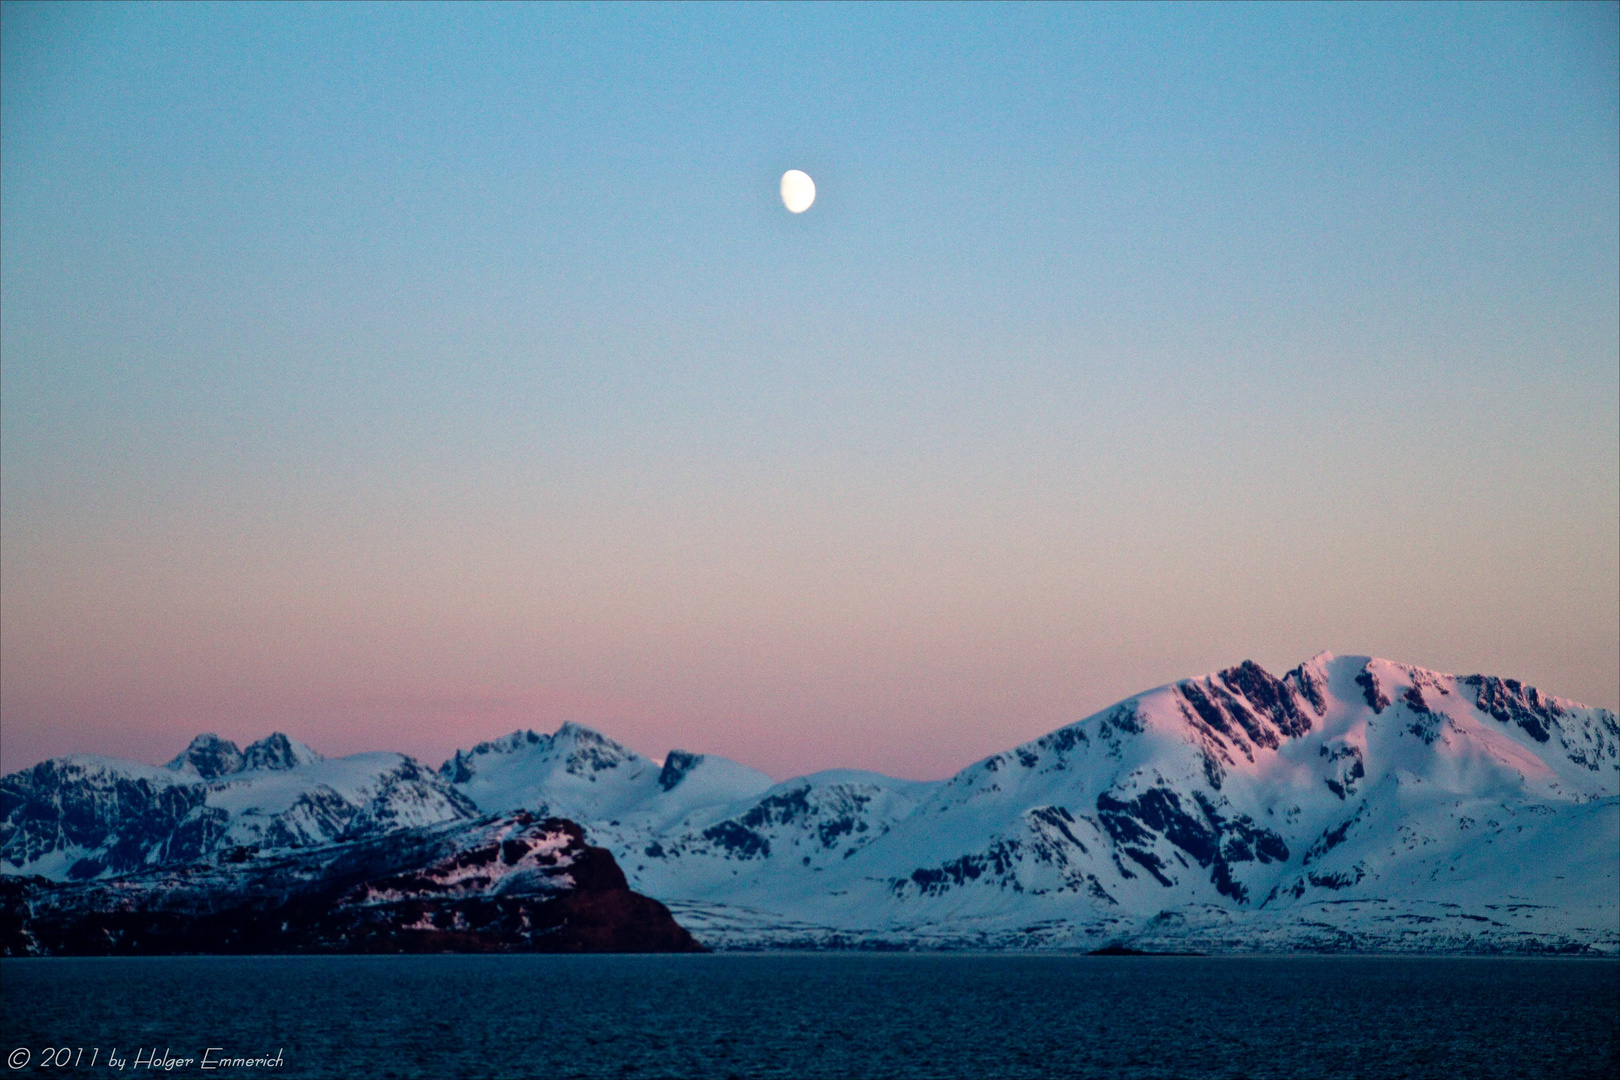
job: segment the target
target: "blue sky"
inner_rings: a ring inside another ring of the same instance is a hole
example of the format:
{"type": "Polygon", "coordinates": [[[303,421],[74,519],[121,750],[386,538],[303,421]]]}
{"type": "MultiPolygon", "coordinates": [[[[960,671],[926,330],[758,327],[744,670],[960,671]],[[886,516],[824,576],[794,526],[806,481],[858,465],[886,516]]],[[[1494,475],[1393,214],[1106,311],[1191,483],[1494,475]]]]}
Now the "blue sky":
{"type": "Polygon", "coordinates": [[[1609,708],[1620,700],[1620,79],[1615,5],[1159,6],[7,6],[0,29],[0,575],[5,769],[72,749],[161,758],[202,728],[250,738],[278,726],[329,752],[394,746],[431,757],[515,726],[584,719],[652,754],[674,745],[730,754],[780,775],[838,763],[932,776],[1157,683],[1245,659],[1284,668],[1323,648],[1514,677],[1609,708]],[[815,177],[816,206],[793,217],[776,198],[786,168],[815,177]]]}

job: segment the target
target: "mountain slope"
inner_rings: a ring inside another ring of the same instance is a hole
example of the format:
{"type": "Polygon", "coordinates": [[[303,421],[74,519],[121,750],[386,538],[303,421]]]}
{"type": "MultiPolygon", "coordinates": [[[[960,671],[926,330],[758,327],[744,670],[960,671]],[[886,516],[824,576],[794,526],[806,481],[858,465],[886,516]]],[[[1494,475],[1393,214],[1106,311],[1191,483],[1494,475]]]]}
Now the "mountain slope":
{"type": "Polygon", "coordinates": [[[0,779],[0,867],[6,872],[41,876],[54,880],[82,880],[197,859],[230,847],[295,848],[388,833],[397,829],[477,817],[477,806],[435,773],[404,755],[380,752],[327,761],[278,734],[248,749],[267,747],[271,753],[255,759],[210,736],[201,736],[174,762],[163,768],[90,755],[53,759],[0,779]]]}
{"type": "Polygon", "coordinates": [[[52,884],[40,878],[7,877],[0,886],[0,955],[122,955],[198,953],[525,951],[556,952],[681,952],[702,951],[659,902],[631,892],[609,852],[586,844],[582,830],[574,822],[520,812],[471,822],[394,829],[386,834],[261,857],[233,850],[214,862],[143,870],[103,882],[52,884]]]}
{"type": "Polygon", "coordinates": [[[1278,679],[1251,663],[1154,689],[933,783],[840,769],[778,783],[733,761],[672,750],[660,764],[572,723],[550,736],[523,731],[458,753],[435,774],[389,754],[200,776],[230,754],[194,743],[197,777],[102,759],[62,759],[5,779],[4,867],[66,879],[185,859],[232,844],[288,849],[333,837],[521,809],[575,819],[619,860],[632,888],[666,902],[703,942],[718,946],[1091,946],[1115,939],[1206,948],[1620,949],[1620,727],[1613,713],[1548,696],[1510,679],[1452,676],[1372,658],[1319,655],[1278,679]],[[330,818],[319,813],[329,791],[343,801],[330,818]]]}
{"type": "MultiPolygon", "coordinates": [[[[1251,663],[1155,689],[932,784],[840,771],[791,780],[751,795],[659,814],[660,802],[614,801],[601,793],[607,770],[595,772],[598,806],[613,806],[612,816],[581,814],[594,836],[617,854],[636,887],[667,901],[705,941],[730,945],[905,944],[964,945],[1089,944],[1113,936],[1169,941],[1162,912],[1207,913],[1176,932],[1184,937],[1252,933],[1258,947],[1295,942],[1317,947],[1507,948],[1620,947],[1615,897],[1620,891],[1620,730],[1613,713],[1552,698],[1508,679],[1456,677],[1374,659],[1321,655],[1277,679],[1251,663]]],[[[635,756],[621,747],[612,756],[624,764],[635,756]]]]}
{"type": "Polygon", "coordinates": [[[721,805],[761,793],[773,784],[769,776],[726,759],[671,750],[661,766],[591,729],[567,722],[551,737],[524,730],[458,753],[440,768],[440,775],[487,813],[523,808],[593,821],[632,817],[662,824],[681,819],[708,806],[721,805]]]}

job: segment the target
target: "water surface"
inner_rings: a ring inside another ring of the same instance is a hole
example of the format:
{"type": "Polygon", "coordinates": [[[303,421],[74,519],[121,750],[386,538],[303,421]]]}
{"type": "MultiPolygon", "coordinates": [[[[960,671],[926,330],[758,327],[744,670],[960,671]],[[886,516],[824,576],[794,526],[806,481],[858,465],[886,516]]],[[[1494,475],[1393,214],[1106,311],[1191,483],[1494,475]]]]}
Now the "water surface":
{"type": "Polygon", "coordinates": [[[0,1054],[29,1049],[30,1064],[7,1074],[131,1075],[137,1048],[195,1060],[170,1075],[318,1077],[1437,1077],[1613,1077],[1620,1061],[1620,962],[1561,959],[1301,957],[1107,958],[1064,955],[864,954],[723,954],[690,956],[177,957],[14,960],[0,961],[0,1054]],[[201,1072],[200,1058],[211,1045],[215,1056],[282,1055],[281,1068],[201,1072]],[[85,1047],[79,1067],[41,1069],[42,1047],[85,1047]],[[106,1067],[113,1046],[128,1064],[122,1071],[106,1067]]]}

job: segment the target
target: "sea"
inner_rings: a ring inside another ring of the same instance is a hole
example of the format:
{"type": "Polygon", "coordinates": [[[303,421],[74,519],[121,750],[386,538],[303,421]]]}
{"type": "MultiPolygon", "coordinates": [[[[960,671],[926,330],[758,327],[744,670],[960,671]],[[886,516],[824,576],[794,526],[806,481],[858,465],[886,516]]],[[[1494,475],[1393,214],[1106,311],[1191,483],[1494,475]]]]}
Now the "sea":
{"type": "Polygon", "coordinates": [[[506,955],[67,958],[0,960],[0,1046],[8,1075],[370,1077],[973,1077],[1606,1078],[1620,1076],[1620,961],[1586,959],[1293,956],[1191,957],[933,953],[724,953],[704,955],[506,955]]]}

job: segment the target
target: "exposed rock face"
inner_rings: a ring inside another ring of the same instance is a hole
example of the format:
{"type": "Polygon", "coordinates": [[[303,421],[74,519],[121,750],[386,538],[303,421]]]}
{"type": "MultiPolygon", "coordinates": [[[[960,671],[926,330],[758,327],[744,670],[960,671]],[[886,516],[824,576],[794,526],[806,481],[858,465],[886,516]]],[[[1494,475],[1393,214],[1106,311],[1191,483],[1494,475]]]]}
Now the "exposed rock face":
{"type": "MultiPolygon", "coordinates": [[[[577,820],[617,861],[633,890],[667,903],[702,942],[719,947],[1094,947],[1116,939],[1167,947],[1620,952],[1620,724],[1612,711],[1556,698],[1511,679],[1454,676],[1373,658],[1319,655],[1276,679],[1252,662],[1149,690],[937,781],[909,781],[856,770],[831,770],[780,782],[717,755],[671,751],[658,763],[574,723],[547,735],[524,730],[455,754],[436,774],[402,755],[376,754],[278,767],[286,752],[243,753],[243,769],[213,777],[96,757],[57,759],[0,781],[0,871],[96,883],[207,858],[220,872],[296,862],[302,851],[454,827],[488,813],[577,820]]],[[[502,891],[452,911],[470,927],[537,924],[538,911],[501,914],[502,891]]],[[[394,925],[376,901],[353,917],[394,925]]]]}
{"type": "Polygon", "coordinates": [[[669,752],[666,756],[658,778],[659,787],[665,791],[671,790],[679,784],[692,769],[702,762],[703,755],[693,754],[676,749],[669,752]]]}
{"type": "Polygon", "coordinates": [[[322,756],[303,744],[292,740],[284,734],[277,732],[249,746],[242,754],[242,771],[263,769],[274,770],[288,770],[323,760],[322,756]]]}
{"type": "Polygon", "coordinates": [[[219,818],[206,812],[206,786],[185,782],[164,770],[84,756],[48,760],[0,781],[0,850],[11,867],[56,872],[50,876],[75,881],[137,869],[153,861],[184,862],[201,857],[220,838],[219,818]]]}
{"type": "Polygon", "coordinates": [[[61,886],[38,878],[7,878],[0,881],[0,955],[123,955],[192,953],[369,952],[685,952],[702,950],[662,904],[628,890],[623,873],[606,850],[586,845],[581,827],[570,821],[519,813],[448,828],[405,830],[387,837],[271,858],[241,848],[223,852],[216,864],[149,871],[105,882],[61,886]]]}
{"type": "Polygon", "coordinates": [[[183,752],[167,764],[167,768],[206,779],[212,779],[242,771],[243,755],[235,743],[210,732],[197,735],[183,752]]]}
{"type": "Polygon", "coordinates": [[[393,830],[477,818],[481,812],[462,792],[413,759],[397,754],[370,754],[329,762],[284,736],[274,735],[233,758],[234,745],[203,735],[164,769],[83,754],[54,759],[0,779],[0,865],[6,872],[41,875],[56,880],[83,880],[130,872],[151,866],[189,862],[226,848],[253,845],[268,849],[291,849],[379,835],[393,830]],[[216,771],[246,760],[252,767],[216,771]]]}
{"type": "Polygon", "coordinates": [[[285,770],[323,760],[320,755],[307,746],[277,732],[250,745],[245,751],[239,750],[235,743],[209,732],[196,736],[184,751],[166,765],[168,769],[205,780],[211,780],[253,770],[285,770]]]}

